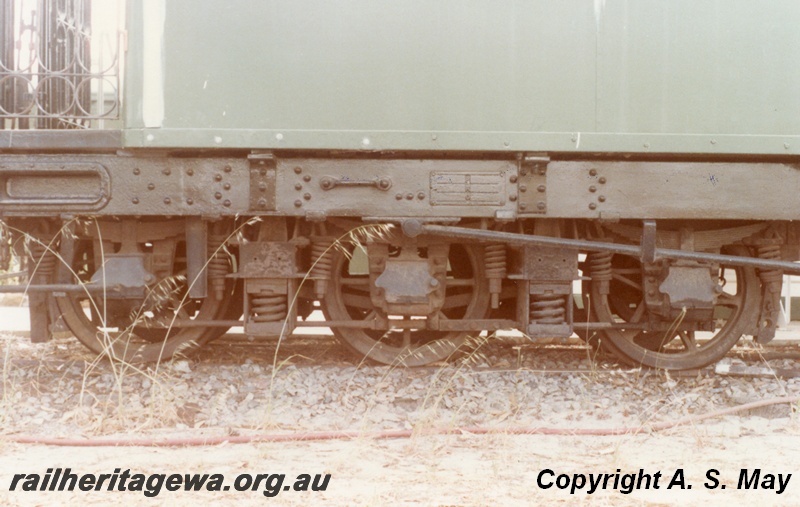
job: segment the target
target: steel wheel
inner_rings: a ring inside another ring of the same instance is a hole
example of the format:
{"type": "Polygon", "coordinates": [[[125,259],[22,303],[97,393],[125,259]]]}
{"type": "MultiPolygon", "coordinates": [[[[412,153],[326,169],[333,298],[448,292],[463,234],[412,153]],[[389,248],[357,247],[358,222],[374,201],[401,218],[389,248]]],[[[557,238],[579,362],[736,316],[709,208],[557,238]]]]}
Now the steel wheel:
{"type": "MultiPolygon", "coordinates": [[[[104,299],[102,293],[70,293],[54,298],[66,325],[81,343],[98,355],[105,355],[114,360],[129,362],[150,362],[168,359],[177,353],[186,353],[209,340],[219,331],[215,328],[193,327],[179,327],[170,323],[191,319],[212,320],[221,318],[227,310],[232,298],[223,298],[222,302],[213,297],[195,300],[186,297],[185,276],[175,276],[158,282],[145,298],[132,300],[104,299]]],[[[82,282],[88,281],[94,269],[89,249],[85,243],[73,264],[74,271],[82,282]]]]}
{"type": "MultiPolygon", "coordinates": [[[[690,325],[679,323],[665,332],[621,328],[604,330],[598,334],[602,347],[631,365],[676,370],[700,368],[721,359],[747,330],[748,325],[757,314],[760,301],[759,281],[754,268],[729,267],[721,266],[720,271],[720,280],[731,279],[730,273],[736,273],[736,287],[724,286],[714,310],[715,329],[712,333],[692,330],[690,325]]],[[[648,317],[641,291],[641,274],[637,275],[633,264],[639,265],[638,260],[629,257],[623,261],[612,262],[612,274],[611,295],[600,294],[596,284],[592,284],[591,293],[592,307],[598,321],[620,324],[637,324],[647,322],[648,317]]],[[[738,251],[739,256],[747,253],[738,251]]]]}
{"type": "MultiPolygon", "coordinates": [[[[410,323],[419,322],[421,328],[372,330],[339,327],[332,330],[339,340],[358,354],[384,364],[400,364],[406,366],[419,366],[446,359],[466,347],[468,333],[454,332],[440,332],[424,330],[427,316],[399,317],[389,316],[390,321],[410,323]]],[[[481,249],[451,244],[449,258],[448,283],[444,307],[439,313],[439,319],[480,319],[487,315],[489,304],[488,282],[480,273],[482,254],[481,249]]],[[[369,276],[365,269],[359,269],[358,252],[351,256],[337,250],[333,260],[333,276],[322,304],[323,311],[329,320],[371,321],[379,317],[385,317],[379,309],[374,308],[370,299],[369,276]]]]}

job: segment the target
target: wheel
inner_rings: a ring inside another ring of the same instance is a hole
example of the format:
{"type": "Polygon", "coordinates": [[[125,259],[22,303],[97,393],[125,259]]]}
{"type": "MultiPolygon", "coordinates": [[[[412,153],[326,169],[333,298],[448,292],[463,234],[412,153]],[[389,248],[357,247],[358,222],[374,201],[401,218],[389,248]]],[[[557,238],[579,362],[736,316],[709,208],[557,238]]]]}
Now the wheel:
{"type": "MultiPolygon", "coordinates": [[[[373,330],[339,327],[333,329],[335,336],[345,345],[360,355],[384,364],[398,364],[406,366],[419,366],[447,359],[467,347],[468,333],[456,332],[441,332],[424,330],[427,316],[408,316],[404,317],[388,316],[391,322],[420,323],[419,329],[373,330]]],[[[366,267],[365,252],[353,249],[349,252],[336,251],[333,258],[333,276],[321,305],[327,319],[335,321],[351,320],[364,322],[387,316],[373,306],[370,298],[369,277],[366,267]]],[[[479,274],[482,263],[482,249],[459,245],[451,245],[449,252],[448,281],[444,306],[439,314],[439,319],[481,319],[487,315],[489,307],[488,280],[479,274]]]]}
{"type": "MultiPolygon", "coordinates": [[[[76,292],[54,297],[66,325],[81,343],[98,355],[105,355],[112,359],[127,362],[151,362],[169,359],[176,353],[185,354],[209,340],[218,332],[218,328],[192,327],[179,327],[173,323],[191,320],[213,320],[221,318],[229,308],[232,298],[217,299],[213,297],[191,299],[187,297],[186,276],[178,274],[162,280],[154,285],[146,297],[138,299],[118,299],[104,298],[101,293],[76,292]]],[[[71,271],[77,274],[80,281],[85,282],[90,279],[95,265],[88,242],[79,242],[71,271]]],[[[70,271],[68,267],[62,265],[59,269],[70,271]]]]}
{"type": "MultiPolygon", "coordinates": [[[[731,267],[721,266],[719,276],[722,281],[732,280],[735,272],[736,285],[725,284],[713,312],[715,327],[713,332],[694,331],[686,322],[665,323],[667,331],[648,331],[620,328],[603,330],[598,335],[602,347],[630,365],[676,370],[701,368],[722,358],[747,330],[758,312],[760,304],[760,287],[755,268],[731,267]]],[[[649,318],[643,298],[640,262],[634,258],[615,255],[612,259],[612,278],[609,295],[600,294],[597,284],[591,284],[592,310],[598,321],[619,324],[637,324],[647,322],[649,318]]],[[[738,249],[734,254],[747,255],[746,249],[738,249]]]]}

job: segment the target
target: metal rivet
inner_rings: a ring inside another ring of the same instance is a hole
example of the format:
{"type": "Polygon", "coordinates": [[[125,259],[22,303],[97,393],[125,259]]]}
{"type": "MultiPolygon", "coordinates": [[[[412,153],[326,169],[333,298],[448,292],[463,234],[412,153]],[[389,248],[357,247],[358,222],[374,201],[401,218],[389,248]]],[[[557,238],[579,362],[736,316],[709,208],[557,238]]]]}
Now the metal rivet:
{"type": "Polygon", "coordinates": [[[606,179],[605,177],[600,177],[598,181],[599,181],[600,184],[605,184],[607,180],[606,179]]]}
{"type": "Polygon", "coordinates": [[[305,193],[303,196],[304,199],[306,200],[310,200],[312,197],[313,196],[309,193],[305,193]]]}
{"type": "Polygon", "coordinates": [[[216,192],[214,195],[215,198],[219,200],[220,199],[222,198],[222,194],[220,192],[216,192]]]}
{"type": "Polygon", "coordinates": [[[139,197],[135,197],[132,199],[132,203],[134,204],[138,204],[140,202],[138,198],[139,197]]]}
{"type": "Polygon", "coordinates": [[[223,185],[223,189],[228,190],[230,190],[231,186],[230,183],[226,183],[223,185]]]}
{"type": "Polygon", "coordinates": [[[602,195],[601,194],[598,198],[599,203],[600,202],[604,202],[606,201],[606,197],[602,195]]]}
{"type": "Polygon", "coordinates": [[[516,183],[518,180],[517,176],[515,175],[511,175],[509,179],[510,183],[516,183]]]}
{"type": "Polygon", "coordinates": [[[222,180],[222,175],[218,174],[217,173],[214,177],[214,180],[218,182],[222,180]]]}
{"type": "Polygon", "coordinates": [[[164,204],[168,205],[171,204],[171,198],[167,197],[165,197],[163,201],[164,203],[164,204]]]}
{"type": "Polygon", "coordinates": [[[546,191],[546,186],[544,185],[539,185],[537,188],[538,192],[543,193],[546,191]]]}
{"type": "Polygon", "coordinates": [[[396,200],[402,200],[403,197],[401,193],[397,193],[395,196],[396,200]]]}
{"type": "Polygon", "coordinates": [[[263,198],[258,200],[258,206],[262,208],[264,208],[267,206],[267,202],[265,198],[264,200],[263,198]]]}
{"type": "Polygon", "coordinates": [[[297,182],[294,186],[295,190],[299,191],[302,190],[303,187],[302,184],[298,183],[297,182]]]}
{"type": "Polygon", "coordinates": [[[547,207],[546,206],[545,202],[541,201],[540,201],[538,202],[537,203],[537,209],[542,210],[543,210],[547,207]]]}
{"type": "Polygon", "coordinates": [[[303,176],[303,181],[307,182],[307,183],[311,181],[311,177],[310,175],[307,175],[303,176]]]}
{"type": "Polygon", "coordinates": [[[193,176],[194,172],[194,170],[190,168],[186,170],[186,172],[188,176],[193,176]]]}
{"type": "Polygon", "coordinates": [[[595,169],[590,169],[589,174],[591,176],[596,176],[597,174],[597,170],[595,169]]]}
{"type": "Polygon", "coordinates": [[[405,197],[408,200],[413,200],[414,197],[412,193],[407,193],[405,197]]]}
{"type": "Polygon", "coordinates": [[[162,173],[167,176],[171,174],[171,169],[167,168],[166,168],[162,170],[162,173]]]}
{"type": "Polygon", "coordinates": [[[520,203],[519,205],[519,209],[521,210],[525,210],[527,208],[527,204],[523,203],[520,203]]]}
{"type": "Polygon", "coordinates": [[[301,174],[302,172],[302,168],[300,167],[294,167],[294,172],[297,174],[301,174]]]}
{"type": "Polygon", "coordinates": [[[512,194],[512,195],[509,196],[509,200],[512,202],[513,202],[517,200],[517,196],[512,194]]]}
{"type": "Polygon", "coordinates": [[[294,206],[299,208],[300,207],[302,206],[302,202],[301,200],[298,200],[294,201],[294,206]]]}
{"type": "Polygon", "coordinates": [[[597,190],[596,186],[593,185],[589,187],[589,191],[593,193],[597,191],[597,190]]]}
{"type": "Polygon", "coordinates": [[[590,210],[595,210],[597,206],[596,203],[589,203],[588,207],[589,207],[590,210]]]}
{"type": "Polygon", "coordinates": [[[147,188],[149,189],[147,190],[153,190],[155,189],[155,185],[153,183],[149,183],[147,188]]]}
{"type": "Polygon", "coordinates": [[[230,165],[225,165],[223,169],[224,171],[224,172],[228,173],[231,172],[232,168],[230,165]]]}
{"type": "Polygon", "coordinates": [[[138,168],[134,168],[133,170],[133,174],[135,175],[139,175],[141,172],[142,171],[138,168]]]}
{"type": "Polygon", "coordinates": [[[264,182],[259,182],[258,187],[261,192],[262,190],[262,192],[267,190],[267,184],[264,182]]]}
{"type": "Polygon", "coordinates": [[[231,201],[226,199],[223,203],[223,206],[228,207],[232,206],[231,205],[231,201]]]}
{"type": "Polygon", "coordinates": [[[186,202],[188,205],[193,205],[194,202],[192,198],[188,198],[187,197],[186,202]]]}
{"type": "Polygon", "coordinates": [[[420,200],[424,200],[426,196],[427,195],[423,192],[419,192],[417,195],[417,198],[420,200]]]}
{"type": "Polygon", "coordinates": [[[519,187],[519,191],[522,192],[526,192],[527,190],[527,186],[525,185],[520,185],[519,187]]]}

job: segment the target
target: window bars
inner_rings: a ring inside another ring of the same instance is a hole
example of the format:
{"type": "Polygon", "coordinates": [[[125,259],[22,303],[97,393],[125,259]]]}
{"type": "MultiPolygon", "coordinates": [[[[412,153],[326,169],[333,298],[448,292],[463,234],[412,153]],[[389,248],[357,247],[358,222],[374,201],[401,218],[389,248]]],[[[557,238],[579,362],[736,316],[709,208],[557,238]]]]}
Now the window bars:
{"type": "Polygon", "coordinates": [[[120,114],[119,3],[113,0],[0,0],[0,129],[45,129],[104,128],[106,120],[117,120],[120,114]],[[93,6],[100,14],[99,19],[92,20],[93,6]],[[115,11],[108,10],[112,4],[115,11]]]}

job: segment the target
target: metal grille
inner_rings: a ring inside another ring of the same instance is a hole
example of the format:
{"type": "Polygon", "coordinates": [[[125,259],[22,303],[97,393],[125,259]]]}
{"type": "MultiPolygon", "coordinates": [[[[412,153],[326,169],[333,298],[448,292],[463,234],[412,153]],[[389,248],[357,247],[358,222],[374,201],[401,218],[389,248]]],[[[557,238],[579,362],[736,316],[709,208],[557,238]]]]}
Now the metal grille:
{"type": "Polygon", "coordinates": [[[119,16],[120,2],[112,0],[0,0],[0,129],[45,129],[100,128],[106,127],[106,120],[118,120],[120,111],[119,16]],[[99,9],[102,14],[103,27],[92,20],[92,11],[99,9]]]}

